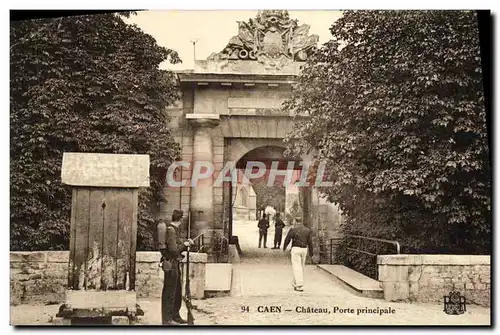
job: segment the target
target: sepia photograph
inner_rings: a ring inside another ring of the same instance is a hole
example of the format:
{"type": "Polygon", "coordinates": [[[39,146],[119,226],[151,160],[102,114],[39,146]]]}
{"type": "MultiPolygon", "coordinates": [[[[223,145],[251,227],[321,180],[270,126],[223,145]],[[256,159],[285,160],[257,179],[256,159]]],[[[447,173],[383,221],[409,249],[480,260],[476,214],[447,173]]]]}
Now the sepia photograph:
{"type": "Polygon", "coordinates": [[[318,326],[491,326],[492,182],[491,96],[492,20],[489,10],[169,10],[121,11],[10,11],[10,136],[10,325],[17,326],[318,326]]]}

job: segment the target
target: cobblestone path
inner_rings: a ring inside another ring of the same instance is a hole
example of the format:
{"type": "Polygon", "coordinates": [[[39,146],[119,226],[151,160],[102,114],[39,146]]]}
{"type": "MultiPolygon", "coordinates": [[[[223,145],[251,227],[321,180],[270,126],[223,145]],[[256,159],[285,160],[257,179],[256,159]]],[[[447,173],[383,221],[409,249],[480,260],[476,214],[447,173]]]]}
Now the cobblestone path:
{"type": "MultiPolygon", "coordinates": [[[[193,301],[197,308],[194,313],[197,325],[490,325],[490,309],[478,306],[468,306],[465,314],[457,316],[448,315],[444,313],[440,304],[417,304],[388,302],[381,299],[374,299],[357,296],[341,287],[326,274],[312,265],[306,267],[305,283],[305,292],[296,292],[291,288],[289,264],[267,264],[263,265],[243,263],[235,266],[235,275],[239,277],[239,290],[228,297],[220,297],[193,301]],[[380,314],[381,310],[392,314],[380,314]],[[281,308],[279,312],[270,311],[281,308]]],[[[141,302],[141,306],[146,310],[146,316],[140,323],[147,324],[158,324],[160,319],[160,301],[141,302]]],[[[186,313],[183,308],[180,313],[186,313]]]]}
{"type": "MultiPolygon", "coordinates": [[[[313,265],[306,266],[304,292],[295,292],[291,286],[290,251],[275,250],[271,249],[275,230],[269,230],[267,248],[258,248],[258,232],[255,222],[243,222],[235,226],[235,235],[239,235],[240,245],[243,253],[241,264],[234,264],[232,296],[193,301],[197,308],[195,312],[196,324],[201,325],[488,325],[490,321],[490,309],[477,306],[468,306],[468,311],[463,315],[455,316],[444,314],[441,304],[418,304],[387,302],[381,299],[366,298],[354,294],[338,284],[328,275],[313,265]],[[380,315],[380,310],[393,313],[380,315]],[[281,312],[271,312],[271,308],[278,311],[281,307],[281,312]],[[308,308],[314,312],[307,314],[308,308]]],[[[160,323],[159,301],[140,304],[147,311],[142,323],[160,323]]],[[[284,236],[289,227],[285,227],[284,236]]]]}
{"type": "MultiPolygon", "coordinates": [[[[240,243],[243,253],[242,262],[234,265],[233,284],[231,296],[213,298],[192,301],[197,306],[194,312],[195,324],[200,325],[490,325],[490,309],[472,305],[467,306],[467,313],[456,316],[444,314],[441,304],[417,304],[388,302],[381,299],[366,298],[354,294],[338,284],[328,275],[313,265],[306,266],[304,292],[295,292],[291,286],[290,251],[257,248],[258,240],[258,233],[255,222],[249,222],[235,227],[240,237],[240,243]]],[[[57,313],[58,305],[19,305],[11,308],[11,324],[49,324],[50,317],[57,313]]],[[[139,303],[146,313],[139,323],[145,325],[159,325],[161,321],[161,304],[159,299],[140,299],[139,303]]],[[[270,230],[268,238],[268,247],[272,246],[274,232],[270,230]]],[[[183,305],[180,315],[187,315],[183,305]]]]}
{"type": "MultiPolygon", "coordinates": [[[[488,325],[490,321],[490,309],[477,306],[468,306],[465,314],[457,316],[448,315],[444,313],[440,304],[417,304],[388,302],[381,299],[373,299],[358,296],[349,292],[335,282],[325,273],[314,266],[307,266],[305,280],[305,292],[294,292],[289,283],[290,272],[289,265],[275,264],[258,265],[241,263],[235,267],[235,274],[240,276],[240,291],[228,297],[219,297],[193,301],[197,308],[194,313],[196,325],[488,325]],[[381,310],[392,314],[380,314],[381,310]],[[270,312],[279,308],[280,312],[270,312]]],[[[142,319],[141,324],[160,324],[160,301],[145,301],[140,303],[147,315],[142,319]]],[[[185,316],[184,306],[180,313],[185,316]]]]}

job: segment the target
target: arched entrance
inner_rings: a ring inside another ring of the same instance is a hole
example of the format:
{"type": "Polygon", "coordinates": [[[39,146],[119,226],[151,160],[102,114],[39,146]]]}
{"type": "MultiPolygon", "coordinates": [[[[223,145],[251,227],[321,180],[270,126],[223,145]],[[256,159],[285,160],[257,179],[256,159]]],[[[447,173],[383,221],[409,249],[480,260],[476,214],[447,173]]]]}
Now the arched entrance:
{"type": "MultiPolygon", "coordinates": [[[[227,233],[231,244],[237,244],[243,255],[247,254],[246,251],[252,251],[252,255],[256,255],[255,251],[258,247],[258,234],[257,223],[266,208],[272,208],[272,212],[280,213],[282,219],[288,225],[293,224],[293,215],[301,215],[305,223],[308,224],[308,210],[311,206],[309,197],[302,195],[311,192],[307,186],[299,188],[293,185],[299,179],[303,169],[303,160],[299,157],[290,157],[285,155],[285,148],[282,142],[262,145],[262,142],[249,139],[245,141],[239,140],[235,141],[234,148],[230,142],[227,149],[234,149],[238,154],[233,155],[229,154],[228,157],[235,158],[235,167],[238,172],[237,182],[226,182],[224,186],[225,200],[225,210],[227,226],[227,233]],[[256,193],[255,214],[251,219],[245,220],[236,212],[242,209],[238,206],[241,195],[241,190],[253,189],[256,193]],[[302,199],[298,212],[290,212],[287,207],[287,192],[295,192],[295,199],[302,199]],[[245,147],[246,150],[237,150],[245,147]]],[[[271,227],[267,237],[267,244],[269,248],[273,246],[274,232],[274,213],[269,219],[271,227]]]]}
{"type": "MultiPolygon", "coordinates": [[[[314,49],[317,39],[303,30],[298,40],[288,39],[288,45],[296,54],[281,54],[278,58],[270,57],[264,41],[254,41],[253,46],[244,46],[247,51],[257,47],[257,57],[246,58],[246,51],[233,49],[238,45],[231,42],[224,51],[213,55],[206,60],[196,60],[194,70],[177,72],[182,96],[176,106],[169,107],[170,123],[173,134],[181,148],[182,161],[190,162],[179,169],[179,180],[190,182],[195,164],[200,161],[213,163],[213,175],[218,176],[227,162],[242,163],[251,159],[273,158],[271,147],[281,148],[281,156],[284,148],[283,140],[289,133],[293,134],[296,121],[309,115],[294,115],[283,109],[283,103],[292,95],[292,89],[303,63],[314,49]],[[262,147],[267,149],[253,150],[262,147]]],[[[161,205],[159,216],[168,219],[176,209],[192,213],[190,235],[203,236],[210,261],[223,261],[223,257],[211,257],[223,253],[228,239],[232,238],[232,184],[214,183],[216,177],[204,179],[203,187],[166,187],[165,192],[166,201],[161,205]]],[[[319,230],[321,219],[333,226],[329,208],[325,208],[320,216],[320,202],[315,189],[294,200],[304,205],[305,223],[312,222],[314,235],[319,230]],[[311,202],[313,210],[308,209],[311,202]]],[[[261,27],[255,27],[251,20],[250,26],[256,28],[254,37],[263,38],[261,27]]],[[[245,33],[232,38],[241,41],[249,41],[245,33]]],[[[283,28],[290,27],[287,23],[283,28]]]]}

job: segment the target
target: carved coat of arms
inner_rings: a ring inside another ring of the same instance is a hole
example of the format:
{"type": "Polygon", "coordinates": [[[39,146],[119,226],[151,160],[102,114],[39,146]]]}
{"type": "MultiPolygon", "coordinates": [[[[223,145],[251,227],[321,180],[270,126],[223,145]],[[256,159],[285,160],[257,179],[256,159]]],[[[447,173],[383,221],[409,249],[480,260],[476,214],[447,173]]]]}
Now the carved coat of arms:
{"type": "Polygon", "coordinates": [[[221,53],[210,55],[209,59],[248,60],[256,60],[269,66],[279,68],[288,62],[293,61],[306,61],[311,54],[315,52],[317,43],[319,38],[317,35],[309,35],[309,26],[304,24],[298,27],[297,20],[291,20],[287,11],[281,10],[265,10],[258,12],[256,19],[251,19],[247,22],[238,22],[239,27],[239,31],[238,35],[231,38],[228,44],[221,53]]]}
{"type": "Polygon", "coordinates": [[[265,34],[262,41],[262,52],[267,54],[272,57],[275,57],[280,54],[284,52],[284,47],[282,38],[281,34],[277,31],[269,31],[265,33],[265,34]]]}

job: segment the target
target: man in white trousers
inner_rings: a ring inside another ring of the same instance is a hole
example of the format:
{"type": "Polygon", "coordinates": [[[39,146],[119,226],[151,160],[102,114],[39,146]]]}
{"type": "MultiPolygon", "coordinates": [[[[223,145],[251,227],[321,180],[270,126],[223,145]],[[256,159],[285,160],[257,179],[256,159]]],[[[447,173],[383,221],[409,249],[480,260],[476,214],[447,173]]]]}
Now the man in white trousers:
{"type": "Polygon", "coordinates": [[[311,230],[302,224],[302,217],[296,217],[294,225],[288,232],[284,242],[283,250],[285,251],[289,243],[292,242],[291,255],[291,259],[293,274],[293,286],[295,291],[303,291],[304,279],[304,270],[308,249],[310,255],[313,256],[312,237],[311,230]]]}

